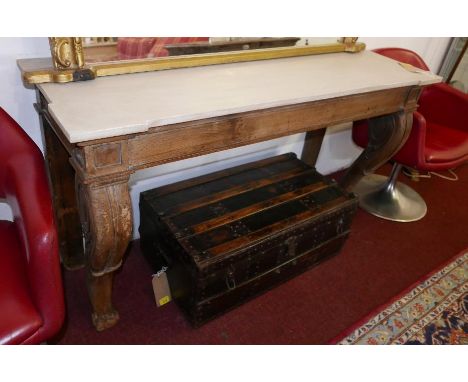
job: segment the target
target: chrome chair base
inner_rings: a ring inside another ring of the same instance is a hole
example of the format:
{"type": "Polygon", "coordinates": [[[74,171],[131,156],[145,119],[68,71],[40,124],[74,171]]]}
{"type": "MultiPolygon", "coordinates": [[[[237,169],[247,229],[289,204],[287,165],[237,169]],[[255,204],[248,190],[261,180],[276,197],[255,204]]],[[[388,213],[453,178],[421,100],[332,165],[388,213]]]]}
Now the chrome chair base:
{"type": "Polygon", "coordinates": [[[395,164],[389,177],[373,174],[365,176],[355,187],[352,191],[358,195],[360,207],[371,214],[384,219],[401,222],[410,222],[420,220],[426,215],[427,209],[426,203],[418,193],[408,186],[400,182],[396,182],[397,177],[402,167],[400,164],[395,164]]]}

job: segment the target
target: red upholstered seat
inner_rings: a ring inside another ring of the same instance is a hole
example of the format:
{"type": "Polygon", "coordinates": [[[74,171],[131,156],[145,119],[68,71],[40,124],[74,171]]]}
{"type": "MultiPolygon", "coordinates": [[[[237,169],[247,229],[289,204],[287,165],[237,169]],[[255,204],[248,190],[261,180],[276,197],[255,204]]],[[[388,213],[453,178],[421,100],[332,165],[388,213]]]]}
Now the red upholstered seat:
{"type": "Polygon", "coordinates": [[[27,344],[42,343],[57,333],[63,323],[64,315],[64,303],[58,251],[58,242],[47,178],[42,154],[35,144],[21,128],[4,110],[0,107],[0,199],[6,200],[13,213],[14,222],[0,221],[0,344],[27,344]]]}
{"type": "MultiPolygon", "coordinates": [[[[433,171],[454,168],[468,161],[468,95],[457,90],[444,83],[439,83],[425,88],[420,97],[418,111],[413,114],[413,127],[408,139],[401,149],[397,152],[393,158],[395,162],[423,171],[433,171]]],[[[375,52],[396,60],[413,65],[427,71],[427,66],[417,54],[409,50],[397,48],[375,49],[375,52]]],[[[365,147],[368,141],[367,127],[367,121],[358,121],[353,124],[353,139],[358,146],[365,147]]]]}
{"type": "Polygon", "coordinates": [[[426,127],[431,133],[426,135],[425,156],[426,163],[436,163],[455,162],[461,159],[466,161],[468,152],[468,133],[442,125],[433,123],[427,123],[426,127]]]}

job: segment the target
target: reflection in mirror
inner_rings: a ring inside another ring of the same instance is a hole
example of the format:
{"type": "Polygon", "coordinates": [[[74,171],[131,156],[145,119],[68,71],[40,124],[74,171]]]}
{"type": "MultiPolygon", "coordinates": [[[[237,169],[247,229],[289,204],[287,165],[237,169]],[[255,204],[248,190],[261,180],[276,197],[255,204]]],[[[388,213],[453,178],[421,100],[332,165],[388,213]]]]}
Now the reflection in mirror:
{"type": "Polygon", "coordinates": [[[336,43],[337,37],[329,38],[269,37],[84,37],[83,44],[85,62],[90,63],[163,57],[225,52],[284,47],[336,43]]]}
{"type": "Polygon", "coordinates": [[[101,62],[112,61],[116,60],[116,50],[118,38],[116,37],[84,37],[82,40],[85,62],[101,62]]]}

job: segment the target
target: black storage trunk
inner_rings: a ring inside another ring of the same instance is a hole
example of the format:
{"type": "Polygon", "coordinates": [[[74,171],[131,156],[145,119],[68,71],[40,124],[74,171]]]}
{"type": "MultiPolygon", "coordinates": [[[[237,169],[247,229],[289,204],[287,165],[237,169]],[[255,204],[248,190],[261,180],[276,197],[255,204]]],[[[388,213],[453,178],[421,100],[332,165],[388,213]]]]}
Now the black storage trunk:
{"type": "Polygon", "coordinates": [[[286,154],[177,183],[141,193],[140,200],[141,223],[140,228],[141,243],[144,255],[156,270],[168,264],[168,276],[172,297],[186,313],[193,325],[197,326],[304,271],[339,251],[348,235],[351,222],[357,207],[357,197],[342,190],[335,182],[328,180],[292,154],[286,154]]]}

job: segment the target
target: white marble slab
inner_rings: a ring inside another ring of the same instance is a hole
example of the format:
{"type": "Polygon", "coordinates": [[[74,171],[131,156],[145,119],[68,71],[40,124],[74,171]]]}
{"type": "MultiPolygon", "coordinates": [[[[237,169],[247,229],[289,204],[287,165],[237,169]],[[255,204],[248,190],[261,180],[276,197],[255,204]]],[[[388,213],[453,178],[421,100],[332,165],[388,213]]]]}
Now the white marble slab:
{"type": "Polygon", "coordinates": [[[341,53],[248,62],[104,77],[91,81],[62,84],[44,84],[38,85],[50,103],[48,108],[71,143],[141,132],[153,127],[253,110],[300,103],[379,90],[415,85],[425,85],[440,82],[441,78],[429,72],[415,73],[403,68],[397,62],[372,52],[366,51],[354,54],[341,53]]]}

